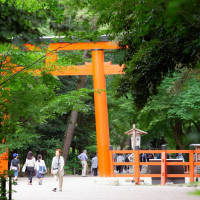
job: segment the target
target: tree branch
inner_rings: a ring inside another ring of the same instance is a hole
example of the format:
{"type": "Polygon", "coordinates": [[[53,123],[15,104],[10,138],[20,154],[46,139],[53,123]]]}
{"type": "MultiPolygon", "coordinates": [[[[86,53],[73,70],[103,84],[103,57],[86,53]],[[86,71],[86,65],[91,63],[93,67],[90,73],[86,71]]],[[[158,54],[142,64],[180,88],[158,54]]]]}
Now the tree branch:
{"type": "Polygon", "coordinates": [[[17,72],[12,75],[4,81],[1,83],[0,82],[0,86],[1,86],[11,79],[18,74],[28,68],[32,66],[45,57],[53,52],[58,50],[59,49],[67,46],[71,44],[71,43],[67,44],[65,46],[61,46],[49,52],[43,56],[41,57],[31,64],[23,68],[17,72]]]}
{"type": "Polygon", "coordinates": [[[11,43],[10,45],[5,56],[3,56],[3,60],[1,61],[0,66],[1,67],[4,61],[5,61],[8,54],[12,45],[11,43]]]}
{"type": "Polygon", "coordinates": [[[198,131],[199,132],[200,132],[200,128],[197,123],[193,120],[192,121],[198,131]]]}

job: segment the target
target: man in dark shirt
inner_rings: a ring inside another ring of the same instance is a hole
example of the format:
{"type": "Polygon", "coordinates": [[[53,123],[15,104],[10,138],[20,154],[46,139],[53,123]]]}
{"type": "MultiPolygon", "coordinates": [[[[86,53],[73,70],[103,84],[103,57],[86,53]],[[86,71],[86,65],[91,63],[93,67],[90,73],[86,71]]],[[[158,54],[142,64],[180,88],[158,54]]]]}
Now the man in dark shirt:
{"type": "Polygon", "coordinates": [[[10,170],[14,171],[14,181],[17,181],[18,175],[19,170],[20,172],[20,162],[18,158],[18,154],[14,153],[13,156],[14,159],[11,161],[11,165],[10,170]]]}

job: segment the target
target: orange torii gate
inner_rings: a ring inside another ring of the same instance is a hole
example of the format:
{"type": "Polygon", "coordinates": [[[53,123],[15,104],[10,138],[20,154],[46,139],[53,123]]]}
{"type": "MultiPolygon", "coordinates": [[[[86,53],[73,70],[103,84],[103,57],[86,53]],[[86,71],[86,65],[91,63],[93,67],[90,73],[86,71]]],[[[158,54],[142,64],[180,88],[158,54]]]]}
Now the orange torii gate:
{"type": "MultiPolygon", "coordinates": [[[[8,171],[8,149],[6,148],[4,152],[0,155],[0,176],[4,175],[6,174],[4,174],[7,169],[8,171]]],[[[5,141],[4,138],[2,142],[4,145],[5,141]]]]}
{"type": "MultiPolygon", "coordinates": [[[[95,109],[96,127],[97,145],[99,177],[108,177],[112,176],[111,169],[110,157],[109,146],[110,145],[109,136],[108,112],[107,107],[106,86],[105,75],[116,74],[124,74],[123,70],[124,66],[112,65],[111,62],[104,62],[104,49],[119,49],[118,43],[110,41],[103,41],[99,42],[77,42],[73,43],[57,42],[51,42],[47,48],[47,52],[54,51],[51,53],[47,53],[45,61],[46,65],[55,62],[57,59],[57,51],[82,50],[92,50],[92,63],[86,63],[82,66],[75,66],[61,67],[55,66],[53,71],[50,72],[51,74],[56,76],[77,75],[93,75],[94,91],[99,91],[94,93],[95,109]]],[[[33,45],[29,44],[25,44],[27,50],[40,50],[33,45]]]]}

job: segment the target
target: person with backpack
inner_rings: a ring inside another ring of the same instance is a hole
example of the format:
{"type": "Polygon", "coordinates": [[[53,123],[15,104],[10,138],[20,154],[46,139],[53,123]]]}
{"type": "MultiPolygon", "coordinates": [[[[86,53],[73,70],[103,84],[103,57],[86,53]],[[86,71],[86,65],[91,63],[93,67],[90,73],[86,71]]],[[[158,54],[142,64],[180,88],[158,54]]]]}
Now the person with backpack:
{"type": "Polygon", "coordinates": [[[36,173],[36,178],[38,178],[38,184],[41,185],[42,185],[42,181],[45,176],[46,172],[47,172],[46,167],[44,160],[42,160],[42,156],[40,153],[37,157],[37,160],[35,165],[36,173]]]}
{"type": "Polygon", "coordinates": [[[11,162],[10,171],[11,169],[14,173],[14,179],[13,179],[15,183],[17,181],[18,177],[18,173],[20,170],[20,162],[18,158],[18,154],[16,153],[14,153],[13,156],[13,160],[11,162]]]}

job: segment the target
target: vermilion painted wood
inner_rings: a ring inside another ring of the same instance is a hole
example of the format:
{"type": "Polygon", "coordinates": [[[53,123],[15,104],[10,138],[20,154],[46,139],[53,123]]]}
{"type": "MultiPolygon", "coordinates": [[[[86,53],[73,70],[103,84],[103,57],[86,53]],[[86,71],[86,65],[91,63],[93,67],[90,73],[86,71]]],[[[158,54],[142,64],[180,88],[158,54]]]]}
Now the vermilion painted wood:
{"type": "Polygon", "coordinates": [[[181,153],[190,153],[190,150],[166,150],[166,153],[176,153],[174,154],[181,153]]]}
{"type": "Polygon", "coordinates": [[[166,171],[167,173],[166,168],[166,153],[164,149],[164,152],[161,153],[161,185],[165,185],[166,181],[166,173],[167,175],[166,171]]]}
{"type": "MultiPolygon", "coordinates": [[[[50,71],[49,73],[55,76],[66,76],[71,75],[69,76],[76,75],[93,75],[92,63],[87,64],[78,66],[71,66],[61,67],[57,66],[53,67],[53,71],[50,71]]],[[[109,64],[105,63],[104,64],[104,74],[106,75],[123,74],[124,74],[123,70],[124,66],[114,65],[109,64]]]]}
{"type": "MultiPolygon", "coordinates": [[[[48,51],[55,50],[55,51],[72,50],[85,50],[102,49],[117,49],[121,48],[119,47],[117,42],[109,41],[105,42],[80,42],[74,43],[50,43],[47,48],[48,51]]],[[[29,51],[41,51],[41,48],[31,44],[25,44],[25,45],[29,51]]],[[[44,47],[45,49],[45,44],[44,47]]]]}
{"type": "Polygon", "coordinates": [[[100,92],[94,92],[95,111],[96,125],[97,146],[98,152],[98,162],[99,176],[102,177],[110,177],[112,173],[111,172],[110,157],[109,144],[110,146],[109,135],[108,114],[107,106],[106,87],[105,77],[104,70],[104,57],[103,50],[93,50],[92,52],[93,74],[93,78],[94,90],[102,91],[100,92]]]}
{"type": "Polygon", "coordinates": [[[163,152],[163,150],[139,150],[139,153],[154,153],[158,154],[159,152],[159,154],[163,152]]]}
{"type": "Polygon", "coordinates": [[[161,174],[140,174],[138,175],[136,171],[136,174],[115,174],[112,176],[117,177],[135,177],[136,182],[138,183],[138,177],[161,177],[161,182],[163,185],[166,181],[166,178],[169,177],[190,177],[190,181],[192,182],[194,181],[194,177],[200,177],[200,174],[194,174],[194,166],[200,166],[200,162],[194,162],[194,153],[200,153],[200,150],[135,150],[113,150],[109,152],[112,157],[113,155],[118,153],[123,154],[132,154],[136,153],[136,159],[138,159],[137,156],[138,155],[141,153],[161,153],[161,162],[139,162],[139,160],[134,162],[122,162],[120,163],[116,162],[112,162],[112,165],[132,165],[136,167],[140,165],[162,165],[160,166],[164,168],[162,169],[161,170],[161,174]],[[167,162],[166,156],[166,152],[167,153],[171,152],[169,153],[175,153],[175,154],[184,152],[185,153],[189,153],[189,162],[167,162]],[[183,174],[167,174],[166,169],[167,165],[178,165],[182,166],[186,165],[188,167],[189,165],[189,172],[187,169],[187,173],[183,174]]]}
{"type": "Polygon", "coordinates": [[[9,170],[8,169],[8,148],[5,152],[0,155],[0,174],[1,176],[4,172],[5,171],[9,170]]]}
{"type": "Polygon", "coordinates": [[[111,172],[111,177],[114,177],[114,163],[113,165],[114,162],[113,155],[111,151],[110,152],[110,164],[111,170],[110,174],[111,172]]]}
{"type": "Polygon", "coordinates": [[[135,165],[135,162],[113,162],[113,165],[135,165]]]}
{"type": "Polygon", "coordinates": [[[175,177],[173,178],[180,177],[189,177],[189,175],[187,174],[167,174],[166,177],[175,177]]]}
{"type": "Polygon", "coordinates": [[[140,183],[140,168],[139,164],[140,160],[139,151],[135,151],[135,166],[134,164],[135,168],[135,183],[139,185],[140,183]]]}
{"type": "Polygon", "coordinates": [[[190,177],[190,182],[193,182],[194,180],[194,150],[190,150],[189,157],[189,163],[190,163],[189,167],[190,177]]]}
{"type": "MultiPolygon", "coordinates": [[[[52,64],[52,69],[48,68],[45,68],[42,70],[26,70],[26,72],[31,73],[36,76],[40,76],[43,70],[46,70],[48,71],[46,72],[55,76],[64,76],[83,75],[93,75],[92,65],[91,63],[89,64],[77,66],[53,66],[52,64]]],[[[119,66],[121,65],[115,65],[109,64],[104,62],[104,73],[105,75],[124,74],[123,70],[124,66],[125,65],[119,66]]],[[[12,70],[15,73],[22,69],[24,67],[17,67],[12,70]]]]}
{"type": "Polygon", "coordinates": [[[132,150],[112,150],[112,152],[111,150],[112,154],[119,154],[117,153],[122,154],[131,154],[136,152],[132,150]]]}

